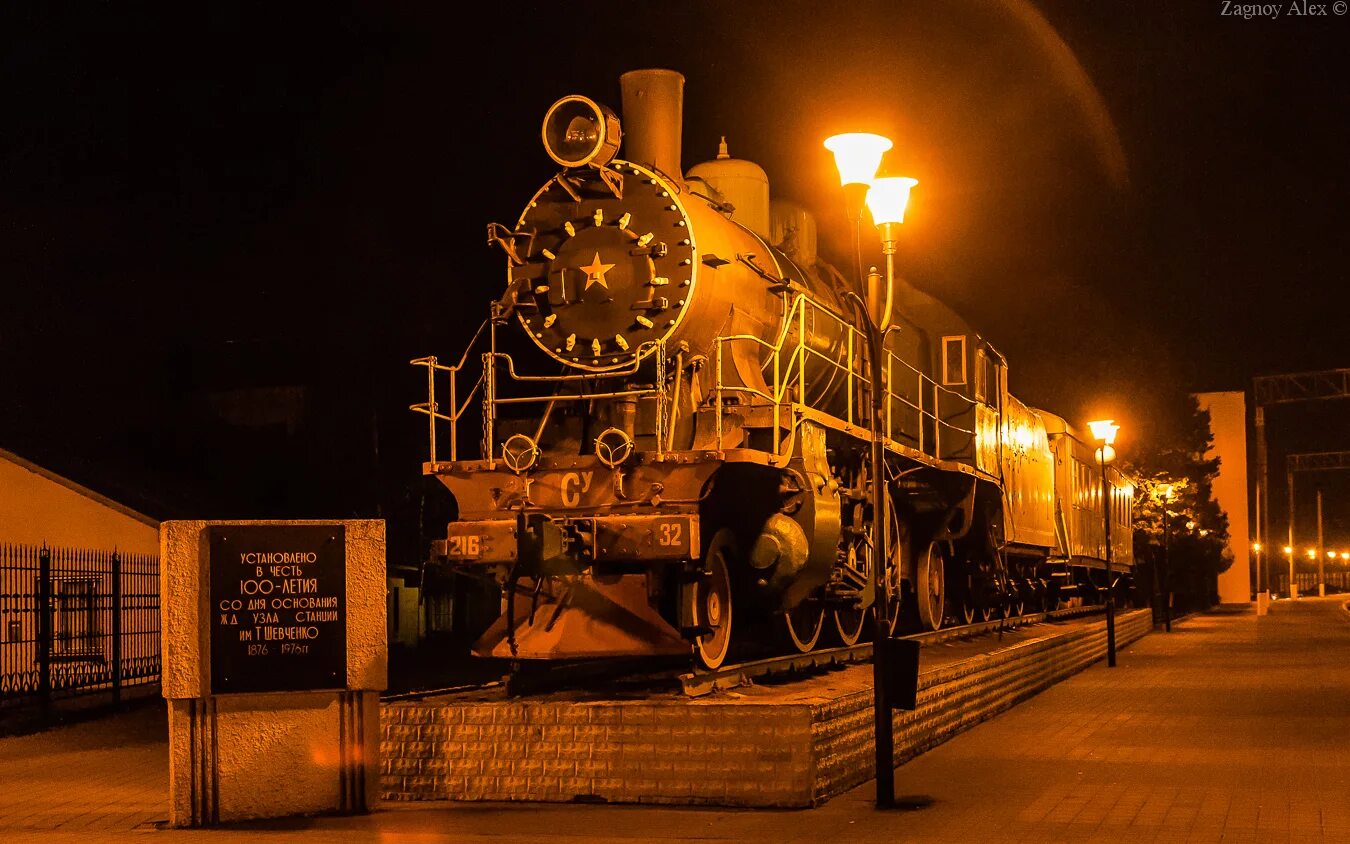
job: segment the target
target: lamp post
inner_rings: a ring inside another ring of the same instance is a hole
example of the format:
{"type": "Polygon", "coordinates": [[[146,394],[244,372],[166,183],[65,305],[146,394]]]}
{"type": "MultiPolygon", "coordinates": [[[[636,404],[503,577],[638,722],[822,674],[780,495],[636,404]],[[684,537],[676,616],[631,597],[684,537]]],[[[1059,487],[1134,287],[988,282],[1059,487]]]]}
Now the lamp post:
{"type": "Polygon", "coordinates": [[[852,229],[857,290],[845,295],[853,304],[866,339],[871,387],[870,456],[872,471],[872,562],[870,574],[874,616],[873,658],[876,807],[885,809],[894,806],[894,746],[892,713],[887,687],[890,634],[888,602],[882,570],[889,556],[885,523],[887,508],[884,466],[884,434],[882,423],[885,397],[882,360],[885,335],[890,322],[894,276],[895,226],[902,223],[910,189],[917,182],[912,179],[874,179],[884,152],[892,147],[891,140],[864,132],[831,136],[824,144],[834,155],[852,229]],[[861,255],[861,222],[864,203],[872,212],[874,221],[881,230],[887,262],[886,289],[884,293],[864,289],[861,255]],[[868,306],[869,298],[875,304],[875,315],[868,306]]]}
{"type": "Polygon", "coordinates": [[[1108,667],[1116,667],[1114,611],[1114,589],[1112,564],[1111,515],[1111,500],[1107,481],[1106,466],[1115,456],[1112,446],[1119,428],[1112,419],[1088,422],[1094,438],[1100,443],[1097,454],[1101,475],[1101,496],[1103,515],[1106,575],[1107,584],[1106,613],[1108,667]]]}
{"type": "MultiPolygon", "coordinates": [[[[1260,541],[1254,541],[1251,547],[1255,558],[1257,587],[1256,592],[1259,597],[1260,592],[1260,583],[1262,567],[1262,556],[1263,546],[1260,541]]],[[[1258,615],[1262,613],[1258,607],[1258,615]]],[[[1258,596],[1258,604],[1260,600],[1258,596]]]]}
{"type": "Polygon", "coordinates": [[[1165,632],[1170,633],[1170,523],[1171,515],[1167,508],[1173,497],[1173,487],[1170,483],[1160,487],[1163,499],[1162,514],[1163,552],[1164,569],[1163,578],[1163,615],[1165,632]]]}
{"type": "Polygon", "coordinates": [[[1317,549],[1318,565],[1317,569],[1318,579],[1318,596],[1325,596],[1325,577],[1324,562],[1325,552],[1323,528],[1322,490],[1319,486],[1316,492],[1317,534],[1317,549]]]}

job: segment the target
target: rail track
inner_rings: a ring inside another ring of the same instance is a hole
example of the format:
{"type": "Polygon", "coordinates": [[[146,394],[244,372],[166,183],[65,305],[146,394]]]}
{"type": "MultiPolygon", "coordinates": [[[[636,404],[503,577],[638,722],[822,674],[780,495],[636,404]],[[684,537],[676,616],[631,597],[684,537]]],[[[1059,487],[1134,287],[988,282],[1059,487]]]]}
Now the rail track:
{"type": "MultiPolygon", "coordinates": [[[[694,697],[747,684],[755,679],[776,675],[798,673],[813,669],[869,661],[872,655],[872,643],[866,643],[853,646],[824,649],[801,654],[785,655],[750,661],[724,667],[715,671],[696,671],[680,674],[678,679],[685,694],[694,697]]],[[[898,637],[928,646],[1002,630],[1010,630],[1041,622],[1095,614],[1105,611],[1099,604],[1028,614],[1013,618],[997,619],[898,637]]]]}
{"type": "MultiPolygon", "coordinates": [[[[713,671],[689,670],[687,666],[652,669],[650,660],[621,659],[588,661],[517,670],[500,679],[482,683],[418,690],[383,696],[384,701],[405,701],[437,696],[503,691],[507,697],[524,697],[573,688],[586,681],[609,684],[620,680],[627,689],[677,687],[685,696],[696,697],[748,684],[758,679],[804,673],[830,667],[867,662],[872,654],[871,642],[853,646],[822,649],[800,654],[783,655],[745,661],[713,671]]],[[[928,646],[989,633],[1016,629],[1034,624],[1102,613],[1105,609],[1099,605],[1089,605],[979,622],[899,637],[928,646]]]]}

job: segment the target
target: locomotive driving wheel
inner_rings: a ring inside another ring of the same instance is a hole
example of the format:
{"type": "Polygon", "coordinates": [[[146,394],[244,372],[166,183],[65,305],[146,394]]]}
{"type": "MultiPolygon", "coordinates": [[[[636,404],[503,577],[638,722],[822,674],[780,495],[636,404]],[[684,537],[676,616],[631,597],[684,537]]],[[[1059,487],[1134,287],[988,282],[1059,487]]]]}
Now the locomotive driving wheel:
{"type": "Polygon", "coordinates": [[[1011,584],[1008,599],[1007,616],[1016,618],[1025,614],[1027,601],[1027,597],[1031,590],[1031,582],[1024,580],[1013,580],[1011,584]]]}
{"type": "Polygon", "coordinates": [[[695,601],[696,623],[712,631],[695,638],[695,648],[699,661],[710,670],[717,669],[724,661],[730,648],[732,631],[733,607],[729,560],[735,553],[735,535],[728,529],[722,529],[714,536],[706,554],[707,577],[699,582],[695,601]]]}
{"type": "Polygon", "coordinates": [[[976,576],[968,573],[961,581],[959,607],[960,619],[964,624],[969,625],[975,622],[977,614],[977,595],[978,589],[976,576]]]}
{"type": "MultiPolygon", "coordinates": [[[[887,531],[887,550],[888,562],[882,573],[882,584],[887,596],[887,629],[893,634],[897,626],[901,608],[901,570],[900,561],[904,559],[905,547],[897,514],[893,506],[888,508],[887,531]]],[[[836,634],[844,646],[856,645],[867,631],[868,619],[874,617],[875,603],[871,610],[859,607],[834,609],[831,613],[836,634]]],[[[859,563],[853,567],[864,573],[870,579],[872,575],[871,562],[874,556],[870,545],[861,542],[851,553],[859,563]]]]}
{"type": "Polygon", "coordinates": [[[791,610],[783,613],[783,626],[789,642],[799,653],[806,653],[814,649],[820,637],[824,625],[825,607],[821,602],[808,598],[791,610]]]}
{"type": "Polygon", "coordinates": [[[936,542],[930,542],[916,560],[915,598],[920,621],[925,630],[936,630],[942,626],[946,610],[946,575],[945,556],[942,546],[936,542]]]}

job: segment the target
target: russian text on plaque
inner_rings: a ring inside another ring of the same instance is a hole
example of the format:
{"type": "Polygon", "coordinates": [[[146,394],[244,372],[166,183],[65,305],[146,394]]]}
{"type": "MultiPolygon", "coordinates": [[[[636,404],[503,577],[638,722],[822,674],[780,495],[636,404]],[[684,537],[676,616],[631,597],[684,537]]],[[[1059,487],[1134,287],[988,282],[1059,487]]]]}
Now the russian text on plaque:
{"type": "Polygon", "coordinates": [[[212,693],[288,691],[343,688],[346,684],[345,553],[345,525],[218,525],[209,527],[212,693]]]}

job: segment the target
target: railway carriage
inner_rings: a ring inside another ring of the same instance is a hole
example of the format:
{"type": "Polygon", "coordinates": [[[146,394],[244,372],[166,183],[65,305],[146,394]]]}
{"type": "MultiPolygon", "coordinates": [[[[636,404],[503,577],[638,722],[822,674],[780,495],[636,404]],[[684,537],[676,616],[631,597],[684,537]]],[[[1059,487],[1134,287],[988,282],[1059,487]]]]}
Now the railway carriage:
{"type": "MultiPolygon", "coordinates": [[[[683,78],[669,70],[642,70],[622,76],[624,121],[584,95],[563,97],[547,112],[542,129],[545,150],[561,168],[527,203],[513,225],[490,224],[487,238],[505,253],[508,283],[457,364],[424,357],[429,396],[413,409],[428,415],[431,455],[424,468],[454,494],[460,516],[433,545],[431,565],[496,580],[503,593],[502,615],[476,646],[480,654],[540,660],[692,654],[700,665],[714,669],[731,655],[858,643],[874,607],[871,568],[880,564],[892,628],[929,628],[1050,608],[1067,599],[1100,600],[1103,589],[1100,478],[1081,471],[1094,452],[1064,420],[1025,405],[1008,392],[1006,359],[947,305],[905,283],[893,291],[898,329],[887,333],[879,385],[871,383],[864,339],[848,316],[845,278],[817,256],[815,222],[806,210],[770,199],[768,178],[755,164],[722,154],[685,172],[679,166],[683,78]],[[882,466],[870,461],[872,389],[881,390],[882,466]],[[888,560],[875,560],[868,537],[878,518],[888,534],[888,560]],[[876,484],[885,488],[883,513],[871,505],[876,484]]],[[[1110,500],[1120,524],[1114,560],[1129,577],[1130,484],[1109,468],[1110,500]]]]}

